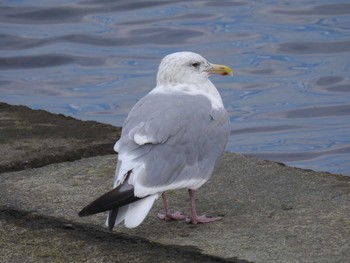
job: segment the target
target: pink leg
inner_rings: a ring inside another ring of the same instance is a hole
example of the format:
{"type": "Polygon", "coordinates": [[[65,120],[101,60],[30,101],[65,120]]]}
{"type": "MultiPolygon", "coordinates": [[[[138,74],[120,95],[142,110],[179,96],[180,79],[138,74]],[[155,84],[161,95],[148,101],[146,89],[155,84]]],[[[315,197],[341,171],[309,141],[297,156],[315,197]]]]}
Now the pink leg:
{"type": "Polygon", "coordinates": [[[194,196],[195,190],[189,189],[189,193],[191,205],[191,218],[186,220],[187,221],[192,223],[193,224],[202,223],[206,223],[211,222],[218,221],[222,219],[222,217],[206,217],[205,215],[201,216],[197,216],[197,214],[195,206],[195,198],[194,196]]]}
{"type": "Polygon", "coordinates": [[[162,198],[164,206],[165,213],[158,213],[158,218],[159,218],[166,221],[175,220],[185,220],[190,217],[186,216],[188,215],[182,214],[182,213],[178,211],[172,214],[171,215],[170,209],[169,209],[167,200],[165,192],[162,193],[162,198]]]}

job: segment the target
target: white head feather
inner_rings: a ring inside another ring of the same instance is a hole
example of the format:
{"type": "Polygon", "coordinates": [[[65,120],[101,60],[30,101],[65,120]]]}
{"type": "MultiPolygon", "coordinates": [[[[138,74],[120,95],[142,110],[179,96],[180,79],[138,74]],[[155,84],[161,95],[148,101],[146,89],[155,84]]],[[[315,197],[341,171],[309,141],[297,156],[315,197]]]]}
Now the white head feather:
{"type": "Polygon", "coordinates": [[[196,84],[196,85],[204,83],[208,80],[209,74],[208,70],[212,68],[211,64],[205,59],[200,55],[195,53],[189,52],[177,52],[164,57],[159,66],[157,77],[157,86],[161,85],[192,84],[196,84]]]}

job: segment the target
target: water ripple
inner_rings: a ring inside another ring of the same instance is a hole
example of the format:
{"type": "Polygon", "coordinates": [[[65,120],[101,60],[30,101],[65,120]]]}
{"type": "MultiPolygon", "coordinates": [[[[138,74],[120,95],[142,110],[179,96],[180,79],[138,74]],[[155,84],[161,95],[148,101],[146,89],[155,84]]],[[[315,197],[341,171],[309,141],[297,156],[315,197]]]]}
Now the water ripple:
{"type": "Polygon", "coordinates": [[[47,55],[24,56],[18,56],[12,57],[0,58],[0,70],[18,69],[31,68],[29,69],[36,68],[43,68],[55,66],[59,66],[67,64],[73,63],[84,66],[100,66],[104,63],[101,60],[94,58],[83,57],[53,54],[45,54],[47,55]]]}
{"type": "Polygon", "coordinates": [[[349,52],[350,50],[350,41],[339,41],[337,42],[293,42],[283,43],[277,44],[277,50],[281,52],[286,52],[292,54],[300,55],[309,54],[327,54],[338,53],[349,52]]]}
{"type": "Polygon", "coordinates": [[[9,103],[26,105],[72,116],[85,120],[90,119],[121,126],[132,105],[155,85],[155,74],[161,57],[172,52],[186,50],[200,53],[214,63],[228,64],[234,68],[235,78],[223,78],[212,75],[212,81],[218,86],[231,118],[231,136],[227,150],[249,154],[286,162],[293,165],[350,174],[349,136],[350,94],[349,64],[350,46],[350,4],[343,1],[279,1],[180,1],[78,0],[70,1],[64,0],[54,1],[33,0],[29,1],[3,1],[0,11],[0,88],[1,100],[9,103]]]}
{"type": "Polygon", "coordinates": [[[287,15],[335,15],[339,15],[350,14],[350,4],[344,3],[338,3],[336,4],[330,4],[315,6],[303,9],[295,10],[276,10],[270,11],[273,13],[277,13],[287,15]]]}
{"type": "Polygon", "coordinates": [[[328,117],[335,116],[337,117],[350,115],[350,104],[348,105],[326,106],[315,107],[311,108],[305,108],[294,110],[288,111],[286,114],[286,118],[324,118],[328,117]]]}

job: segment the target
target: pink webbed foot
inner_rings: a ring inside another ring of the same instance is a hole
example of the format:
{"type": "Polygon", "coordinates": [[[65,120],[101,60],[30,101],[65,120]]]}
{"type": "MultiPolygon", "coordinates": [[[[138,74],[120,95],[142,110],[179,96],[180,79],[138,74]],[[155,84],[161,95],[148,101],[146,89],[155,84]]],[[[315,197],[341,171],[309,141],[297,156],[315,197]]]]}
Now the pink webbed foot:
{"type": "Polygon", "coordinates": [[[170,214],[172,213],[158,213],[158,218],[166,221],[177,220],[185,220],[189,219],[189,216],[182,213],[178,211],[177,212],[170,214]]]}
{"type": "Polygon", "coordinates": [[[193,223],[191,224],[204,223],[214,222],[217,221],[222,220],[222,217],[208,217],[204,215],[202,216],[197,216],[197,214],[195,204],[195,198],[194,196],[195,190],[191,189],[188,189],[189,193],[191,205],[191,217],[186,220],[188,222],[193,223]]]}
{"type": "Polygon", "coordinates": [[[222,217],[208,217],[204,215],[202,216],[197,216],[195,205],[194,190],[190,189],[189,188],[189,192],[191,204],[191,216],[189,216],[178,211],[174,213],[170,213],[168,206],[166,195],[165,193],[162,193],[162,197],[165,211],[165,213],[160,213],[158,214],[158,218],[159,218],[166,221],[175,220],[183,220],[189,223],[195,224],[200,223],[207,223],[222,220],[222,217]]]}
{"type": "Polygon", "coordinates": [[[169,208],[168,205],[167,198],[165,193],[166,192],[162,193],[162,198],[164,206],[165,213],[160,213],[158,214],[158,218],[159,218],[166,221],[177,220],[185,220],[190,217],[189,216],[182,213],[178,211],[174,213],[171,213],[169,208]]]}

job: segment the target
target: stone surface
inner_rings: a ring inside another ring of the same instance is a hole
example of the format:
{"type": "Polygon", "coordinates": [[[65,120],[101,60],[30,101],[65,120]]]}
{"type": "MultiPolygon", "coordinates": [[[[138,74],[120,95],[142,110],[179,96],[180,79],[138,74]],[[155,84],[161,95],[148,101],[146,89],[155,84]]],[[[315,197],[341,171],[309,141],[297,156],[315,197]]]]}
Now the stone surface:
{"type": "MultiPolygon", "coordinates": [[[[56,224],[60,224],[59,231],[65,238],[74,239],[75,234],[79,242],[97,243],[96,236],[102,236],[104,246],[114,247],[115,239],[137,239],[146,240],[145,249],[148,249],[149,242],[153,244],[161,244],[164,248],[176,246],[180,250],[209,255],[234,262],[238,259],[256,262],[345,262],[350,256],[349,238],[350,234],[350,222],[348,217],[350,213],[350,178],[326,173],[318,173],[284,166],[276,163],[225,153],[212,179],[197,192],[198,211],[206,214],[225,217],[221,222],[193,225],[183,222],[163,222],[156,217],[157,212],[162,211],[162,205],[159,199],[143,224],[135,229],[127,229],[122,226],[115,227],[114,233],[107,233],[104,229],[105,214],[83,218],[77,216],[78,211],[93,199],[110,189],[115,165],[115,156],[92,157],[73,162],[48,165],[40,168],[1,174],[0,201],[3,205],[4,221],[25,232],[26,238],[13,239],[28,242],[27,238],[35,240],[38,233],[36,217],[40,220],[45,219],[44,228],[55,235],[57,229],[56,224]],[[22,212],[33,221],[33,227],[24,219],[15,225],[8,215],[12,211],[18,211],[20,217],[22,212]],[[87,235],[86,225],[93,226],[93,234],[87,235]]],[[[186,190],[169,192],[169,201],[173,210],[189,212],[188,196],[186,190]]],[[[103,254],[100,243],[95,249],[103,254]]],[[[71,252],[81,246],[71,247],[71,252]]],[[[33,250],[41,249],[34,245],[33,250]]]]}
{"type": "MultiPolygon", "coordinates": [[[[161,199],[157,200],[150,213],[142,225],[135,229],[127,229],[123,226],[116,227],[113,233],[107,232],[104,226],[105,213],[83,218],[77,216],[78,211],[92,200],[111,188],[116,155],[96,156],[71,162],[54,163],[43,167],[12,172],[1,173],[0,196],[0,262],[328,262],[346,262],[350,257],[350,177],[288,167],[282,164],[226,152],[221,159],[211,180],[197,191],[197,207],[199,214],[223,216],[223,220],[215,223],[194,225],[183,222],[166,222],[159,220],[156,216],[162,209],[161,199]]],[[[70,147],[59,148],[60,145],[68,145],[74,136],[74,128],[79,132],[87,123],[69,118],[68,123],[72,122],[71,131],[65,136],[63,131],[60,136],[54,135],[57,129],[48,129],[46,136],[52,138],[51,149],[60,149],[60,156],[69,155],[70,147]]],[[[14,133],[6,133],[6,140],[1,139],[1,146],[8,143],[10,151],[16,140],[22,140],[21,135],[26,126],[21,124],[31,119],[30,113],[24,120],[19,117],[12,117],[14,133]]],[[[186,189],[168,193],[169,203],[173,211],[178,210],[189,213],[189,200],[186,189]]],[[[99,155],[98,151],[94,152],[94,145],[83,140],[85,149],[99,155]]],[[[25,138],[39,140],[40,136],[26,131],[25,138]]],[[[36,152],[40,157],[42,151],[30,151],[31,157],[36,160],[36,152]]],[[[91,132],[90,140],[96,142],[99,134],[91,132]]],[[[105,126],[107,131],[111,126],[99,124],[103,132],[105,126]]],[[[38,123],[45,123],[44,119],[39,118],[38,123]]],[[[51,124],[49,115],[46,121],[51,124]]],[[[0,115],[4,116],[1,107],[0,115]]],[[[62,123],[60,129],[66,127],[62,123]]],[[[20,166],[15,169],[24,169],[20,166]]]]}
{"type": "Polygon", "coordinates": [[[121,129],[110,125],[103,124],[93,121],[82,121],[59,114],[60,115],[52,114],[43,110],[33,110],[24,106],[13,106],[0,102],[0,172],[19,170],[30,167],[39,167],[50,163],[76,160],[84,157],[100,155],[112,154],[115,141],[119,138],[121,129]]]}

